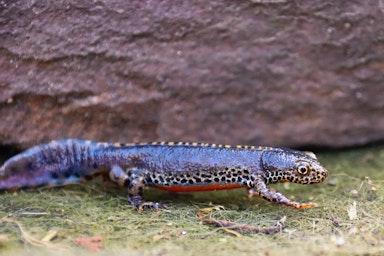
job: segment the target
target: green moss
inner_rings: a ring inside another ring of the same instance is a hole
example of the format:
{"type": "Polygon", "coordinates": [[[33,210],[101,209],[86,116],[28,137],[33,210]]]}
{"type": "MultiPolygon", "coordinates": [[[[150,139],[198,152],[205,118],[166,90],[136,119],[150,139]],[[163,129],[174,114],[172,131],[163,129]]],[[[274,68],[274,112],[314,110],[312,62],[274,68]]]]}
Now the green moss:
{"type": "Polygon", "coordinates": [[[51,230],[57,230],[57,236],[52,242],[56,248],[38,247],[30,244],[15,223],[3,221],[0,225],[0,254],[18,253],[22,255],[31,254],[44,254],[48,255],[54,251],[56,255],[72,253],[86,255],[87,251],[73,243],[78,236],[102,236],[104,247],[98,254],[156,255],[160,254],[171,255],[234,255],[296,255],[300,254],[325,255],[378,254],[384,251],[383,189],[384,173],[384,147],[369,148],[319,154],[319,158],[330,171],[330,176],[324,184],[304,186],[286,183],[272,186],[292,199],[303,202],[310,201],[318,203],[320,207],[303,210],[298,210],[270,203],[257,198],[249,200],[243,189],[217,192],[186,194],[171,194],[153,189],[146,193],[147,199],[165,202],[171,205],[170,209],[157,212],[150,210],[140,214],[126,202],[125,191],[113,189],[102,191],[100,182],[95,182],[84,185],[75,185],[62,188],[50,188],[9,193],[0,194],[0,216],[11,218],[22,224],[26,232],[39,240],[51,230]],[[274,235],[254,234],[235,237],[221,229],[201,224],[196,215],[198,209],[208,207],[213,205],[223,205],[225,210],[212,213],[212,217],[258,226],[270,226],[286,215],[286,229],[282,232],[274,235]]]}

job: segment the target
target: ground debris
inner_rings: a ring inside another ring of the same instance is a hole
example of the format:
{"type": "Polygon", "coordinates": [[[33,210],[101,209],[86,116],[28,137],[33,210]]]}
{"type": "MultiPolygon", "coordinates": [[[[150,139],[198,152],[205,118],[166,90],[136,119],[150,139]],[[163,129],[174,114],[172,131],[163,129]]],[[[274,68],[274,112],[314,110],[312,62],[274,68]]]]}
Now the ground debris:
{"type": "Polygon", "coordinates": [[[103,237],[79,237],[75,239],[75,242],[81,246],[92,252],[96,252],[100,250],[99,249],[103,248],[103,243],[102,245],[103,237]]]}
{"type": "Polygon", "coordinates": [[[357,210],[356,201],[353,202],[353,203],[349,205],[347,209],[348,215],[350,220],[355,220],[357,217],[357,210]]]}
{"type": "Polygon", "coordinates": [[[340,222],[335,216],[331,215],[332,216],[327,217],[327,219],[331,220],[331,222],[335,225],[333,226],[339,227],[341,226],[340,222]]]}
{"type": "Polygon", "coordinates": [[[212,219],[210,215],[211,211],[220,210],[225,209],[221,206],[217,206],[213,207],[200,209],[197,213],[198,218],[204,223],[216,226],[216,227],[220,227],[226,232],[236,236],[237,237],[241,237],[241,233],[257,233],[272,234],[277,233],[284,229],[284,225],[283,224],[286,218],[285,216],[280,220],[273,226],[267,227],[258,227],[250,225],[242,224],[230,221],[224,220],[220,220],[212,219]]]}
{"type": "Polygon", "coordinates": [[[23,238],[30,244],[34,246],[44,247],[48,248],[57,249],[67,249],[64,247],[60,247],[45,240],[40,240],[32,236],[27,232],[25,230],[22,224],[18,221],[14,219],[10,218],[2,218],[0,221],[0,223],[14,223],[19,229],[21,233],[23,238]]]}

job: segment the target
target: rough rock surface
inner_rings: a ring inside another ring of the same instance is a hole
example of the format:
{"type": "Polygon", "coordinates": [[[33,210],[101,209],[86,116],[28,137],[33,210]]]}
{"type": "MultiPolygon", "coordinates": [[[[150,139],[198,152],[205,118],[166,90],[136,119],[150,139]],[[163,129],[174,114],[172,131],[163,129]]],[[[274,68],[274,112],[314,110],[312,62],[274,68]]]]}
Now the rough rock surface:
{"type": "Polygon", "coordinates": [[[363,144],[384,139],[384,3],[380,0],[354,1],[305,1],[275,0],[225,1],[221,0],[205,1],[136,0],[78,1],[6,1],[0,3],[0,144],[17,146],[23,148],[52,139],[75,137],[106,141],[123,141],[182,140],[237,144],[262,144],[288,146],[322,146],[337,147],[363,144]]]}

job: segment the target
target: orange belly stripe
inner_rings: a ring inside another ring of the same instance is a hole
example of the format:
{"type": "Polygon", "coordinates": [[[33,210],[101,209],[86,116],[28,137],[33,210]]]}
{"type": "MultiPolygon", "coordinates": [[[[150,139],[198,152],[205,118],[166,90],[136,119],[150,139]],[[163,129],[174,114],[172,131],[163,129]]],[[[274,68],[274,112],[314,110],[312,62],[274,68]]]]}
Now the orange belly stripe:
{"type": "Polygon", "coordinates": [[[174,192],[192,192],[207,191],[222,190],[239,188],[245,186],[238,184],[210,184],[206,185],[195,185],[183,186],[173,185],[169,187],[165,186],[161,186],[157,185],[153,187],[163,190],[174,192]]]}

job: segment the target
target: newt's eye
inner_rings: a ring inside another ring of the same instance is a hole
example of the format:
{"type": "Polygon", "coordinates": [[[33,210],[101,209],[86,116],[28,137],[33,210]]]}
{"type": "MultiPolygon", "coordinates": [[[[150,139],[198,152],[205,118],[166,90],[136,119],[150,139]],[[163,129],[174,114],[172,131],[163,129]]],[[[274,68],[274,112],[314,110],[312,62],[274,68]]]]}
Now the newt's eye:
{"type": "Polygon", "coordinates": [[[309,169],[308,165],[303,164],[299,164],[297,167],[297,172],[301,175],[306,175],[308,173],[309,169]]]}

